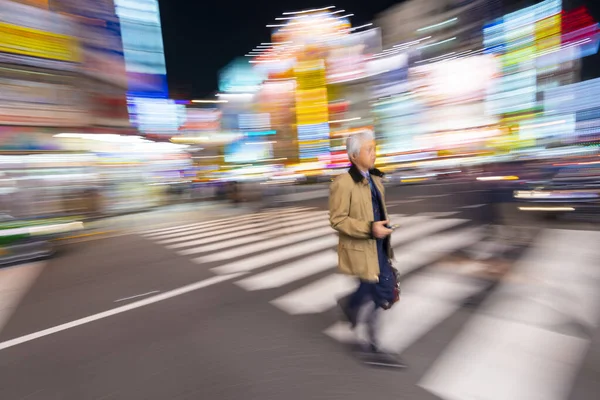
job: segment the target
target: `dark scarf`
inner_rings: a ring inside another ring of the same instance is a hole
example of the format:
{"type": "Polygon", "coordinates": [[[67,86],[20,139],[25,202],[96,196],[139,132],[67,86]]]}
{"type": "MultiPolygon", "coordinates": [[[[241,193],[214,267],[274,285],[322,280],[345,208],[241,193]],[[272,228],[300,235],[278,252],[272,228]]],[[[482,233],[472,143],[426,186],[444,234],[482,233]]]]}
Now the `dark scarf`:
{"type": "MultiPolygon", "coordinates": [[[[357,183],[361,182],[364,178],[364,177],[361,172],[358,168],[353,162],[348,172],[354,181],[357,183]]],[[[374,168],[370,170],[369,169],[369,174],[374,176],[383,177],[384,173],[378,169],[374,168]]]]}

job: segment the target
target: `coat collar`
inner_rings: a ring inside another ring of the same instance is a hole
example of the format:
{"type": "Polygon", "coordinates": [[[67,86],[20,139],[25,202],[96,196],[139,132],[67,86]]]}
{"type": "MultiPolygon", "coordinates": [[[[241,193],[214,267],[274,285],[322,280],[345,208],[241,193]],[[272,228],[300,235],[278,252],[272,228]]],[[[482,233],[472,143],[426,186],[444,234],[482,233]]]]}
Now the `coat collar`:
{"type": "MultiPolygon", "coordinates": [[[[359,169],[358,169],[353,163],[348,171],[348,172],[354,181],[355,183],[359,183],[363,181],[364,178],[359,169]]],[[[371,169],[368,173],[374,176],[382,177],[384,174],[383,172],[375,168],[371,169]]]]}

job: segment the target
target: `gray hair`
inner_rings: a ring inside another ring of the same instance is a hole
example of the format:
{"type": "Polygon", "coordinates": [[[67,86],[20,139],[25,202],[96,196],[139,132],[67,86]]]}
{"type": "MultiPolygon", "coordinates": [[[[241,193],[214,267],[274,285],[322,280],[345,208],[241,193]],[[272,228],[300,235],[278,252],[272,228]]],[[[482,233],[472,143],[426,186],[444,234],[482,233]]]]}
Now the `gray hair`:
{"type": "Polygon", "coordinates": [[[348,155],[350,159],[354,156],[358,156],[363,144],[367,141],[371,141],[375,139],[373,132],[369,130],[364,130],[357,133],[351,135],[347,137],[346,143],[346,147],[348,155]]]}

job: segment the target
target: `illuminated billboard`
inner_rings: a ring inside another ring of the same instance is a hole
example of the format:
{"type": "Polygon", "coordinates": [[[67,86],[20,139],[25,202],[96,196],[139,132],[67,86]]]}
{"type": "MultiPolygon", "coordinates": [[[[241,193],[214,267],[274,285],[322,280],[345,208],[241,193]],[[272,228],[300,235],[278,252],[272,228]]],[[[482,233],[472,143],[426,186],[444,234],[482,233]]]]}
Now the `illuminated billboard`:
{"type": "Polygon", "coordinates": [[[153,135],[173,135],[177,133],[182,125],[186,123],[186,110],[185,105],[178,104],[173,100],[135,97],[129,99],[129,110],[132,121],[142,133],[153,135]]]}
{"type": "Polygon", "coordinates": [[[166,69],[159,9],[157,0],[115,0],[116,13],[119,17],[121,24],[121,32],[127,73],[129,85],[129,95],[144,97],[168,97],[168,90],[166,78],[166,69]]]}
{"type": "Polygon", "coordinates": [[[259,68],[255,68],[244,58],[240,58],[235,60],[220,71],[219,78],[219,89],[221,92],[234,93],[250,93],[258,91],[262,82],[266,79],[267,75],[265,71],[259,68]]]}
{"type": "Polygon", "coordinates": [[[273,149],[272,142],[267,141],[265,142],[242,141],[244,140],[232,143],[226,147],[224,160],[228,163],[250,163],[273,158],[273,149]]]}
{"type": "Polygon", "coordinates": [[[6,0],[0,0],[0,55],[0,59],[19,64],[36,65],[35,60],[45,60],[39,65],[49,68],[56,65],[56,69],[72,69],[68,66],[81,62],[81,50],[77,34],[77,25],[67,18],[40,8],[35,8],[6,0]]]}

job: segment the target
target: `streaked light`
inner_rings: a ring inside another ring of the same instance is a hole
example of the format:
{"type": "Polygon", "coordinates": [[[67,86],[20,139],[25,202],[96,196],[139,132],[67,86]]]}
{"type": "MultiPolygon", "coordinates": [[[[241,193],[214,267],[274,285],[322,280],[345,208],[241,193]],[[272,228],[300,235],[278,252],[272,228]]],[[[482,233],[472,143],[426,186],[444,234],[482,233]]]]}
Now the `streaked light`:
{"type": "Polygon", "coordinates": [[[254,93],[219,93],[215,95],[218,97],[224,97],[234,99],[234,98],[245,99],[250,99],[254,97],[254,93]]]}
{"type": "Polygon", "coordinates": [[[323,7],[323,8],[304,10],[302,11],[286,12],[281,13],[284,15],[292,15],[309,13],[321,11],[325,11],[336,7],[334,6],[329,6],[327,7],[323,7]]]}
{"type": "Polygon", "coordinates": [[[400,48],[409,47],[414,44],[420,43],[421,42],[432,38],[432,36],[428,36],[426,37],[412,41],[397,44],[392,47],[396,48],[400,48]]]}
{"type": "Polygon", "coordinates": [[[534,192],[528,191],[515,191],[514,193],[514,197],[517,198],[541,198],[550,197],[552,193],[546,192],[540,192],[532,191],[534,192]]]}
{"type": "Polygon", "coordinates": [[[440,23],[425,27],[418,29],[417,32],[420,32],[432,29],[438,27],[454,22],[458,20],[458,18],[454,18],[447,20],[440,23]]]}
{"type": "Polygon", "coordinates": [[[349,122],[354,121],[360,120],[363,118],[359,117],[353,117],[355,118],[343,119],[339,120],[329,121],[330,124],[337,123],[349,122]]]}
{"type": "Polygon", "coordinates": [[[195,103],[207,103],[211,104],[220,103],[228,103],[228,100],[193,100],[190,102],[195,103]]]}
{"type": "Polygon", "coordinates": [[[422,46],[421,46],[417,49],[422,49],[438,45],[450,42],[456,39],[456,37],[454,37],[438,42],[437,42],[422,46]]]}
{"type": "Polygon", "coordinates": [[[416,61],[417,64],[420,63],[430,62],[436,60],[440,60],[449,56],[452,55],[456,54],[455,52],[451,52],[440,56],[435,57],[424,60],[416,61]]]}
{"type": "Polygon", "coordinates": [[[517,180],[520,178],[517,176],[491,176],[489,177],[477,177],[476,179],[479,181],[494,181],[513,180],[517,180]]]}
{"type": "Polygon", "coordinates": [[[571,211],[575,211],[575,208],[571,207],[519,207],[519,210],[524,211],[563,211],[567,212],[571,211]]]}
{"type": "Polygon", "coordinates": [[[351,31],[353,31],[367,27],[371,26],[374,24],[372,23],[367,23],[369,24],[365,24],[361,26],[351,28],[351,31]]]}

